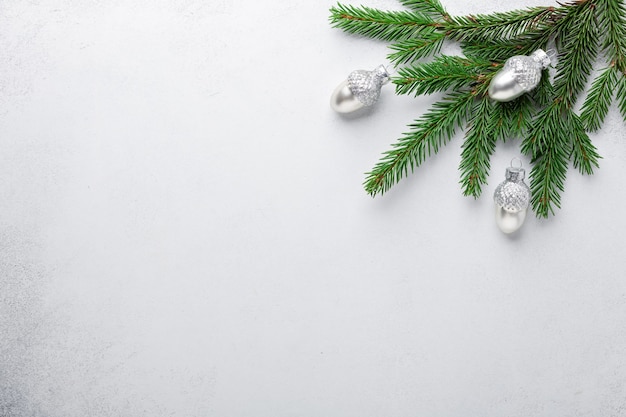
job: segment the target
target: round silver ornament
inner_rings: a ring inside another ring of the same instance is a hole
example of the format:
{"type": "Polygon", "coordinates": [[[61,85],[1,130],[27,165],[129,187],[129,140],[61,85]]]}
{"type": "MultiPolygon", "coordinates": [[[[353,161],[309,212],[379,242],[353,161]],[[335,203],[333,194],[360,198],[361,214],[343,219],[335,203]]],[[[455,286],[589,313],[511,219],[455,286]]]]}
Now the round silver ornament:
{"type": "Polygon", "coordinates": [[[504,102],[510,101],[535,88],[538,84],[541,78],[542,70],[547,68],[551,63],[550,57],[545,51],[538,49],[529,56],[514,56],[506,60],[504,66],[493,78],[489,86],[488,93],[491,98],[497,101],[504,102]]]}
{"type": "Polygon", "coordinates": [[[339,113],[351,113],[364,107],[373,105],[378,100],[382,86],[389,82],[390,76],[386,69],[383,65],[380,65],[372,71],[360,70],[356,70],[349,74],[348,78],[341,83],[334,91],[331,97],[330,103],[332,108],[339,113]]]}
{"type": "Polygon", "coordinates": [[[519,168],[512,165],[506,169],[505,180],[496,187],[494,195],[496,224],[502,232],[509,234],[519,229],[523,224],[525,220],[530,200],[531,193],[529,188],[524,181],[525,171],[521,166],[521,160],[519,168]]]}

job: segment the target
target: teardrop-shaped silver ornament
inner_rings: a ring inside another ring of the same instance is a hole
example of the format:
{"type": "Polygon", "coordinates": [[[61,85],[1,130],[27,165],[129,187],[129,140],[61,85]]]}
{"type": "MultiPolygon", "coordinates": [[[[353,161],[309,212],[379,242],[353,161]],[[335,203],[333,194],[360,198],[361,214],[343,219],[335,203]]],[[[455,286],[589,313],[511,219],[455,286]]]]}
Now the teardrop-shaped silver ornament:
{"type": "Polygon", "coordinates": [[[332,108],[339,113],[351,113],[364,107],[373,105],[379,98],[382,86],[389,82],[390,76],[386,69],[383,65],[380,65],[372,71],[360,70],[356,70],[349,74],[348,78],[341,83],[334,91],[331,97],[330,103],[332,108]]]}
{"type": "Polygon", "coordinates": [[[525,220],[530,200],[531,193],[529,188],[524,181],[525,171],[520,164],[519,168],[512,165],[506,169],[505,180],[496,187],[494,194],[495,211],[496,223],[502,232],[509,234],[514,232],[522,226],[525,220]]]}
{"type": "Polygon", "coordinates": [[[542,70],[550,66],[551,62],[549,55],[544,50],[538,49],[529,56],[513,56],[506,60],[502,69],[493,78],[489,86],[488,93],[491,98],[497,101],[504,102],[510,101],[534,89],[539,83],[542,74],[542,70]]]}

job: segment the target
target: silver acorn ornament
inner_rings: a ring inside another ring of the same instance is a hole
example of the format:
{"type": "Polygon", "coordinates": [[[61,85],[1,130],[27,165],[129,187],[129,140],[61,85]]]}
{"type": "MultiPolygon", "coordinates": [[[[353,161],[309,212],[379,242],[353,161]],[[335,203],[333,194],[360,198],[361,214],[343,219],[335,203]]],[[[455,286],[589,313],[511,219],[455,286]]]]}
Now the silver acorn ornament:
{"type": "Polygon", "coordinates": [[[521,166],[521,160],[519,167],[514,167],[513,163],[506,169],[505,180],[496,187],[494,195],[496,224],[502,232],[509,234],[514,232],[522,226],[525,220],[530,200],[531,193],[529,188],[524,181],[525,171],[521,166]]]}
{"type": "Polygon", "coordinates": [[[356,70],[349,74],[348,78],[341,83],[333,92],[330,103],[332,108],[339,113],[351,113],[364,107],[373,105],[378,100],[382,86],[389,82],[390,76],[384,65],[380,65],[372,71],[360,70],[356,70]]]}
{"type": "Polygon", "coordinates": [[[552,63],[549,54],[539,48],[529,56],[513,56],[506,60],[502,69],[493,78],[489,86],[488,93],[491,98],[500,102],[508,102],[534,89],[538,84],[541,78],[542,70],[547,68],[552,63]]]}

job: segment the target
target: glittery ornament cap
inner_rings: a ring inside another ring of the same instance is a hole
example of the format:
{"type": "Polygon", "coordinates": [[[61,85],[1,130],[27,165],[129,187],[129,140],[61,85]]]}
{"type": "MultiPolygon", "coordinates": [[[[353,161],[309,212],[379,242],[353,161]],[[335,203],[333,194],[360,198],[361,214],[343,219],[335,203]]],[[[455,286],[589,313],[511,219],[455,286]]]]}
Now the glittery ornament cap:
{"type": "Polygon", "coordinates": [[[516,82],[522,87],[525,92],[527,92],[533,89],[538,85],[542,75],[540,65],[532,56],[513,56],[505,61],[504,70],[514,71],[516,82]]]}
{"type": "Polygon", "coordinates": [[[362,103],[367,106],[374,104],[378,99],[380,95],[380,88],[390,80],[389,74],[384,66],[380,65],[372,71],[358,70],[352,72],[348,77],[348,86],[353,95],[362,103]]]}
{"type": "Polygon", "coordinates": [[[389,82],[390,78],[390,74],[389,73],[384,65],[379,65],[379,66],[375,68],[372,72],[374,72],[378,78],[379,77],[380,77],[383,85],[389,82]]]}
{"type": "Polygon", "coordinates": [[[530,189],[523,180],[525,173],[525,169],[514,167],[510,167],[506,169],[506,180],[498,185],[494,193],[494,202],[499,206],[509,212],[515,213],[525,209],[529,206],[530,200],[530,189]]]}
{"type": "Polygon", "coordinates": [[[517,167],[507,167],[506,170],[505,177],[507,181],[512,181],[514,182],[523,180],[525,177],[525,171],[523,168],[517,167]]]}
{"type": "Polygon", "coordinates": [[[551,64],[551,60],[549,56],[546,52],[541,49],[538,49],[530,55],[536,62],[540,64],[543,69],[544,69],[548,68],[551,64]]]}

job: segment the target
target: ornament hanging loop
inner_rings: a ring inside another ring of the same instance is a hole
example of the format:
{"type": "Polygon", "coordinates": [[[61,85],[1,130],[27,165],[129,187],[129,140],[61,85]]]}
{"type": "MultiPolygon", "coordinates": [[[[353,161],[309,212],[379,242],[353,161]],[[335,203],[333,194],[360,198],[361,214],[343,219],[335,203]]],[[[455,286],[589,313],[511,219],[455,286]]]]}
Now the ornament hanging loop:
{"type": "Polygon", "coordinates": [[[522,168],[523,164],[522,160],[520,158],[516,157],[514,157],[511,161],[510,165],[512,168],[516,168],[518,169],[522,168]],[[518,162],[518,166],[516,166],[515,162],[517,161],[518,162]]]}

